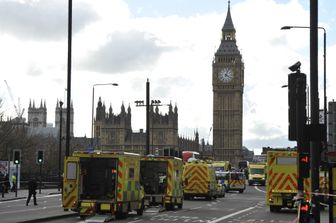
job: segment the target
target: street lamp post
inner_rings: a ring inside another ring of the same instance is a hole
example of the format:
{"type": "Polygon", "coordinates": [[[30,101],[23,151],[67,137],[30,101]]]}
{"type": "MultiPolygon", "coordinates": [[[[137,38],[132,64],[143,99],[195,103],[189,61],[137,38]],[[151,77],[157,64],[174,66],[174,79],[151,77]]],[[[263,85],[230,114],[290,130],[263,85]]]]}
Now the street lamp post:
{"type": "MultiPolygon", "coordinates": [[[[311,1],[310,27],[306,26],[283,26],[280,30],[285,30],[293,28],[301,28],[310,29],[310,73],[311,95],[311,123],[313,131],[318,131],[317,127],[319,123],[318,114],[319,107],[318,94],[318,64],[317,59],[318,55],[317,48],[317,29],[323,29],[324,33],[324,132],[323,139],[325,148],[327,147],[326,138],[326,130],[327,125],[326,121],[327,117],[327,110],[326,106],[327,101],[326,94],[326,30],[322,27],[317,27],[317,2],[311,1]]],[[[319,175],[320,150],[319,140],[313,139],[311,142],[311,179],[318,179],[319,175]]],[[[316,222],[320,222],[320,216],[319,207],[320,209],[319,198],[316,196],[312,196],[312,213],[313,217],[316,222]]],[[[312,192],[318,192],[319,188],[319,183],[312,180],[312,184],[311,186],[312,192]]],[[[331,221],[333,215],[331,209],[329,209],[329,221],[331,221]]],[[[329,199],[329,204],[332,204],[331,199],[329,199]]],[[[329,172],[330,175],[330,169],[329,172]]]]}
{"type": "Polygon", "coordinates": [[[60,134],[59,139],[59,156],[58,165],[59,163],[58,176],[59,182],[58,187],[58,191],[60,191],[61,181],[61,158],[62,142],[62,119],[63,121],[62,116],[62,108],[63,102],[61,101],[59,101],[60,109],[60,120],[59,118],[60,123],[59,128],[60,128],[59,133],[60,134]]]}
{"type": "Polygon", "coordinates": [[[116,83],[104,83],[100,84],[94,84],[92,88],[92,114],[91,129],[91,146],[93,149],[93,145],[94,141],[93,143],[94,133],[94,87],[97,86],[106,86],[104,85],[118,86],[118,84],[116,83]]]}
{"type": "MultiPolygon", "coordinates": [[[[151,100],[151,103],[150,100],[150,84],[149,79],[147,79],[146,86],[146,103],[145,105],[143,100],[136,100],[135,103],[137,107],[142,107],[140,106],[146,107],[146,144],[145,155],[151,154],[150,153],[150,116],[152,120],[151,110],[153,107],[154,106],[165,106],[163,103],[162,105],[160,100],[151,100]]],[[[153,148],[153,144],[152,147],[152,153],[154,153],[153,148]]],[[[152,132],[153,130],[153,121],[152,123],[152,132]]],[[[152,145],[153,143],[153,137],[152,139],[152,145]]]]}
{"type": "MultiPolygon", "coordinates": [[[[325,128],[326,130],[327,120],[327,104],[326,87],[326,31],[324,27],[317,27],[318,29],[322,29],[324,33],[324,49],[323,53],[324,65],[324,73],[323,71],[324,77],[324,122],[325,128]]],[[[298,28],[299,29],[308,29],[311,27],[307,26],[284,26],[280,28],[282,29],[280,30],[288,30],[293,28],[294,29],[298,28]]]]}

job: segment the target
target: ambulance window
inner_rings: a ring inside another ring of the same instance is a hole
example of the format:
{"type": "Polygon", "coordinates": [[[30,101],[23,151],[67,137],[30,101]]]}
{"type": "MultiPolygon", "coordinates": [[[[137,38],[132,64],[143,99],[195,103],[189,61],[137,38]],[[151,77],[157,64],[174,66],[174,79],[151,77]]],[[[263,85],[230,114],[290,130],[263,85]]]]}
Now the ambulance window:
{"type": "Polygon", "coordinates": [[[296,157],[277,157],[277,164],[280,165],[296,165],[297,159],[296,161],[296,157]]]}
{"type": "Polygon", "coordinates": [[[76,178],[76,163],[72,162],[68,162],[67,167],[67,179],[70,180],[75,180],[76,178]]]}
{"type": "Polygon", "coordinates": [[[128,178],[131,179],[135,178],[134,177],[134,168],[129,168],[129,174],[128,178]]]}

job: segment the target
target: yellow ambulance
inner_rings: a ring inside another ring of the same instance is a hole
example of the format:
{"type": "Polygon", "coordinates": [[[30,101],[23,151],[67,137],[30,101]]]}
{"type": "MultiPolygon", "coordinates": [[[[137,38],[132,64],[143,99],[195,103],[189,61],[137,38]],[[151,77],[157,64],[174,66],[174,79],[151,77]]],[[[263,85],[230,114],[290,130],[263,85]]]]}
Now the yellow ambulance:
{"type": "Polygon", "coordinates": [[[122,152],[112,152],[102,151],[84,152],[80,151],[72,153],[73,155],[65,158],[64,167],[63,192],[62,201],[64,210],[73,210],[79,212],[80,217],[92,216],[97,213],[102,214],[109,214],[119,218],[126,217],[129,211],[135,210],[138,215],[142,215],[144,208],[144,190],[140,183],[140,156],[137,154],[122,152]]]}
{"type": "MultiPolygon", "coordinates": [[[[294,198],[297,194],[297,179],[298,175],[297,170],[297,151],[278,150],[280,151],[267,151],[267,167],[268,175],[267,173],[266,194],[266,204],[270,206],[270,212],[277,212],[281,210],[281,208],[294,208],[294,198]]],[[[304,178],[304,199],[309,200],[308,194],[310,186],[310,181],[308,178],[304,178]]]]}
{"type": "Polygon", "coordinates": [[[265,186],[266,178],[266,164],[264,163],[250,163],[248,167],[248,173],[249,171],[248,178],[248,183],[250,186],[256,183],[257,184],[259,184],[265,186]]]}
{"type": "Polygon", "coordinates": [[[183,167],[183,163],[182,159],[176,157],[168,156],[147,156],[141,158],[140,171],[141,179],[140,183],[144,186],[145,194],[145,205],[148,206],[161,205],[168,210],[174,209],[175,205],[180,209],[183,205],[183,186],[182,179],[183,167]]]}
{"type": "Polygon", "coordinates": [[[184,199],[191,199],[195,197],[204,197],[210,200],[217,197],[217,183],[216,179],[215,170],[212,165],[200,160],[185,163],[183,171],[184,193],[184,199]]]}

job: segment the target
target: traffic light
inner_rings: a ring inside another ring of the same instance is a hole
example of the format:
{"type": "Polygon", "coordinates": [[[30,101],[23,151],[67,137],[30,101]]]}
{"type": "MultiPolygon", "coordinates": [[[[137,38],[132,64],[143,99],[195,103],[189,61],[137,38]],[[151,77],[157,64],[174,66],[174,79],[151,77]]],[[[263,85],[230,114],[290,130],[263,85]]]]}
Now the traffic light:
{"type": "Polygon", "coordinates": [[[299,176],[304,178],[308,178],[310,174],[310,158],[309,153],[299,153],[299,176]]]}
{"type": "Polygon", "coordinates": [[[304,122],[301,124],[305,124],[306,118],[306,94],[305,90],[306,84],[306,75],[302,73],[299,71],[295,72],[297,73],[292,73],[288,75],[288,103],[289,107],[288,109],[289,129],[288,136],[289,140],[290,140],[294,141],[298,139],[297,132],[297,108],[301,111],[299,117],[303,118],[304,122]]]}
{"type": "Polygon", "coordinates": [[[308,201],[302,201],[300,207],[299,223],[300,222],[309,222],[310,218],[309,220],[310,210],[310,205],[308,201]]]}
{"type": "Polygon", "coordinates": [[[20,151],[16,150],[14,152],[14,164],[20,164],[21,160],[20,159],[20,151]]]}
{"type": "Polygon", "coordinates": [[[42,164],[44,161],[44,152],[40,150],[39,152],[38,150],[37,157],[37,162],[38,164],[42,164]]]}

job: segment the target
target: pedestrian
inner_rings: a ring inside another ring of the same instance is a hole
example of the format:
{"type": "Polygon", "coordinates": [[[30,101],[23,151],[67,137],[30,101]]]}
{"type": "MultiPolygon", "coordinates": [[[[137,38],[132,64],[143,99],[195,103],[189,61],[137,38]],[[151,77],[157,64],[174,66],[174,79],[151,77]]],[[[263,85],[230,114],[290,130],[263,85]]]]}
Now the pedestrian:
{"type": "Polygon", "coordinates": [[[32,178],[33,179],[29,180],[28,185],[28,197],[26,202],[26,206],[28,206],[29,203],[32,195],[33,195],[34,203],[34,205],[38,205],[36,199],[36,195],[37,183],[36,179],[32,178]]]}
{"type": "Polygon", "coordinates": [[[9,176],[8,173],[5,175],[5,193],[8,193],[10,188],[9,176]]]}
{"type": "Polygon", "coordinates": [[[5,176],[3,176],[0,172],[0,188],[2,196],[2,198],[4,198],[5,188],[5,176]]]}
{"type": "Polygon", "coordinates": [[[16,192],[17,186],[17,182],[16,173],[12,175],[12,185],[11,192],[16,192]]]}

